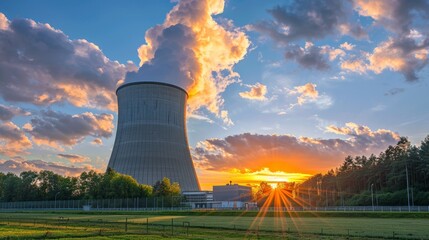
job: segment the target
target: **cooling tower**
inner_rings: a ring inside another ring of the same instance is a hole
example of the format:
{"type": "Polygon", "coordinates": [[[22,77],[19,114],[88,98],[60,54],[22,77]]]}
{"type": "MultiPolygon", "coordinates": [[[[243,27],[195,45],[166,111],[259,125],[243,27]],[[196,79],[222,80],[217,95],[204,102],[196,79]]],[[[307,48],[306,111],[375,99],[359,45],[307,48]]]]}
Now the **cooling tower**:
{"type": "Polygon", "coordinates": [[[179,87],[165,83],[153,82],[135,82],[121,85],[116,92],[118,100],[118,120],[116,137],[111,157],[108,166],[118,172],[134,177],[139,183],[153,185],[164,177],[168,177],[173,182],[179,182],[182,191],[200,191],[199,185],[191,157],[187,139],[185,110],[187,98],[187,92],[179,87]]]}

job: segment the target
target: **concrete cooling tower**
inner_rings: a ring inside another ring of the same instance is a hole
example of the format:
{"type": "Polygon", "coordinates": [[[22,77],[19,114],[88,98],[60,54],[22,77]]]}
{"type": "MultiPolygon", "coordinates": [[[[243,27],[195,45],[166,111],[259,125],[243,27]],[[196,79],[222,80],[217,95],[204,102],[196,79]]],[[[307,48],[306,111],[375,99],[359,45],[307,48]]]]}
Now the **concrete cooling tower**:
{"type": "Polygon", "coordinates": [[[111,157],[108,166],[118,172],[134,177],[139,183],[153,185],[164,177],[168,177],[173,182],[179,182],[182,191],[199,191],[200,189],[198,181],[191,157],[187,139],[185,110],[188,93],[183,89],[170,84],[155,82],[134,82],[120,86],[116,92],[118,100],[118,120],[116,137],[111,157]]]}

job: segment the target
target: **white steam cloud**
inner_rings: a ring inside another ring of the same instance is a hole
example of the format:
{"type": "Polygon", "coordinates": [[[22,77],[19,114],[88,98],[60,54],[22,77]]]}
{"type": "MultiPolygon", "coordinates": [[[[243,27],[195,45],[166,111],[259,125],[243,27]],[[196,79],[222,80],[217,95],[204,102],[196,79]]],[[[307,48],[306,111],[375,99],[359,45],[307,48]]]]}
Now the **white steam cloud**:
{"type": "Polygon", "coordinates": [[[147,31],[145,36],[146,44],[142,45],[138,50],[141,68],[136,72],[128,72],[125,82],[148,81],[153,81],[169,83],[183,88],[189,93],[189,113],[204,107],[226,123],[231,122],[226,111],[222,109],[223,100],[221,94],[229,84],[237,81],[239,76],[233,69],[234,65],[244,57],[250,44],[247,36],[242,30],[234,26],[231,21],[225,21],[221,24],[214,20],[212,16],[222,13],[224,9],[224,0],[182,0],[168,13],[163,24],[155,26],[147,31]]]}

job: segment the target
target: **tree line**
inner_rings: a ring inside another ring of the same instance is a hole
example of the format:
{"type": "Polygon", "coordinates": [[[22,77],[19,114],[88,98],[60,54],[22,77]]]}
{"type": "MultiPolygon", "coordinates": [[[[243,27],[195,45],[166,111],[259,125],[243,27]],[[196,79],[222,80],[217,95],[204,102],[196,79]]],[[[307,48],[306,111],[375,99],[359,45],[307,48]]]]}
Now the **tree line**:
{"type": "Polygon", "coordinates": [[[180,186],[177,182],[171,183],[168,178],[164,178],[152,186],[138,183],[135,179],[128,175],[120,174],[109,168],[105,173],[98,173],[94,171],[85,172],[81,173],[78,177],[62,176],[51,171],[42,171],[38,172],[32,171],[25,171],[17,175],[10,173],[5,174],[0,172],[0,201],[6,202],[25,201],[64,200],[97,199],[132,198],[161,197],[169,197],[180,196],[181,192],[180,186]]]}
{"type": "Polygon", "coordinates": [[[426,206],[429,205],[429,134],[418,147],[411,144],[407,138],[401,137],[398,143],[394,146],[390,146],[384,151],[377,156],[373,154],[369,156],[347,156],[341,166],[324,174],[318,174],[313,176],[302,183],[296,189],[296,193],[304,203],[313,206],[344,206],[364,205],[371,206],[408,205],[408,201],[411,206],[418,205],[426,206]]]}

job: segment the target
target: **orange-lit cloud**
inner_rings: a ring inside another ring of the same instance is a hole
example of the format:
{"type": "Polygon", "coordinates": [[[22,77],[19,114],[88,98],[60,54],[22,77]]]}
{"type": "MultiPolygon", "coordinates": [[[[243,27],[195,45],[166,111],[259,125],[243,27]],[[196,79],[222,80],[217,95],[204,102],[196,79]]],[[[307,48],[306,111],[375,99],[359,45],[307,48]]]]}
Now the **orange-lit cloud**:
{"type": "Polygon", "coordinates": [[[6,16],[2,13],[0,13],[0,30],[7,30],[9,27],[10,22],[9,21],[6,16]]]}
{"type": "Polygon", "coordinates": [[[32,143],[20,128],[11,122],[5,122],[0,124],[0,154],[11,157],[21,154],[26,154],[26,150],[30,149],[32,147],[32,143]]]}
{"type": "Polygon", "coordinates": [[[342,69],[350,71],[355,72],[362,74],[366,72],[367,68],[366,64],[360,59],[355,59],[353,60],[346,60],[342,62],[341,63],[341,67],[342,69]]]}
{"type": "Polygon", "coordinates": [[[240,92],[239,95],[243,98],[253,100],[263,101],[267,99],[265,95],[267,94],[267,86],[260,83],[257,83],[253,85],[248,85],[249,88],[250,86],[250,90],[246,92],[240,92]]]}
{"type": "MultiPolygon", "coordinates": [[[[418,79],[416,72],[422,69],[428,63],[429,45],[429,37],[426,32],[423,34],[412,28],[413,21],[419,17],[426,19],[429,14],[429,2],[425,1],[391,0],[381,0],[377,1],[365,0],[353,0],[354,7],[361,15],[370,17],[374,19],[376,24],[384,27],[395,34],[385,41],[379,44],[370,54],[366,54],[363,58],[368,58],[367,69],[379,74],[386,69],[403,73],[407,81],[413,81],[418,79]]],[[[358,72],[363,72],[361,67],[353,68],[358,72]]],[[[354,70],[351,66],[348,70],[354,70]]]]}
{"type": "Polygon", "coordinates": [[[398,40],[390,39],[387,41],[382,43],[374,49],[373,53],[369,57],[369,69],[377,73],[381,73],[383,70],[388,69],[401,72],[405,75],[408,80],[416,80],[415,71],[421,68],[427,64],[429,49],[429,40],[420,44],[411,39],[400,39],[398,40]]]}
{"type": "Polygon", "coordinates": [[[402,73],[408,81],[413,81],[418,79],[416,72],[428,64],[429,44],[429,38],[419,41],[409,36],[398,38],[391,38],[375,47],[372,53],[363,53],[363,57],[350,60],[345,60],[341,62],[341,67],[342,69],[360,73],[361,74],[366,72],[369,70],[377,74],[379,74],[385,70],[390,70],[402,73]]]}
{"type": "Polygon", "coordinates": [[[228,85],[238,80],[239,76],[233,69],[234,65],[244,57],[250,44],[247,36],[241,29],[234,27],[231,21],[224,21],[220,24],[214,20],[213,16],[223,12],[224,0],[182,0],[168,13],[163,24],[155,26],[147,31],[145,37],[146,43],[138,49],[141,67],[137,73],[127,73],[126,81],[154,81],[165,82],[180,86],[188,91],[189,97],[188,103],[190,114],[203,106],[218,117],[223,119],[225,124],[231,124],[226,111],[222,110],[223,100],[220,95],[228,85]]]}
{"type": "Polygon", "coordinates": [[[323,46],[322,49],[322,53],[327,54],[328,54],[330,62],[331,61],[332,61],[338,58],[338,57],[342,57],[345,56],[345,52],[342,49],[334,48],[327,46],[323,46]]]}
{"type": "Polygon", "coordinates": [[[375,131],[373,131],[367,126],[361,125],[351,122],[345,124],[345,127],[338,127],[334,125],[330,125],[326,127],[326,131],[329,132],[335,133],[340,135],[355,136],[366,136],[375,140],[379,140],[380,142],[384,142],[386,141],[386,137],[389,137],[394,140],[399,140],[400,136],[396,133],[389,130],[383,129],[379,129],[375,131]]]}
{"type": "Polygon", "coordinates": [[[106,57],[98,46],[84,39],[72,40],[61,31],[47,24],[38,23],[29,19],[14,19],[9,21],[4,14],[0,13],[0,61],[0,69],[2,84],[0,95],[4,100],[9,101],[31,103],[37,105],[48,105],[67,102],[75,106],[107,109],[116,111],[116,101],[115,90],[118,82],[125,77],[125,72],[136,69],[133,63],[121,64],[106,57]]]}
{"type": "Polygon", "coordinates": [[[343,49],[348,51],[353,50],[353,48],[356,46],[347,42],[345,42],[343,43],[339,46],[343,49]]]}
{"type": "Polygon", "coordinates": [[[303,105],[307,103],[312,103],[316,104],[317,107],[321,109],[325,109],[329,107],[333,104],[333,101],[330,96],[323,94],[319,94],[319,93],[316,89],[317,85],[312,83],[308,83],[306,84],[301,86],[297,86],[292,89],[293,90],[288,90],[288,94],[291,95],[297,95],[297,102],[292,104],[290,104],[290,110],[298,105],[303,105]]]}
{"type": "Polygon", "coordinates": [[[380,24],[386,27],[391,31],[399,33],[405,33],[409,32],[410,26],[412,22],[414,17],[418,15],[425,16],[429,13],[429,3],[426,1],[416,0],[412,1],[406,0],[379,0],[375,1],[369,0],[353,0],[354,6],[360,15],[372,17],[371,18],[375,19],[377,24],[380,24]]]}
{"type": "Polygon", "coordinates": [[[297,99],[297,103],[300,105],[302,105],[306,102],[315,100],[319,97],[319,93],[316,89],[316,87],[317,85],[312,83],[308,83],[306,84],[301,86],[297,86],[293,88],[295,89],[289,91],[289,94],[294,95],[298,95],[297,99]]]}
{"type": "Polygon", "coordinates": [[[22,161],[16,160],[10,159],[12,160],[0,160],[0,172],[6,172],[4,173],[10,172],[15,174],[19,174],[24,171],[34,171],[38,172],[44,170],[49,170],[61,175],[72,176],[76,176],[80,175],[84,171],[88,171],[93,170],[101,172],[101,169],[96,169],[89,165],[85,165],[81,167],[68,166],[57,163],[46,162],[41,160],[26,160],[22,161]]]}
{"type": "Polygon", "coordinates": [[[13,117],[18,116],[29,116],[31,113],[24,110],[18,107],[11,106],[7,106],[0,104],[0,120],[5,121],[10,121],[13,117]]]}
{"type": "Polygon", "coordinates": [[[102,145],[103,143],[102,139],[100,138],[95,138],[92,142],[91,140],[91,144],[98,145],[102,145]]]}
{"type": "Polygon", "coordinates": [[[80,142],[87,136],[102,137],[107,138],[111,136],[114,127],[113,122],[113,114],[96,114],[89,112],[87,112],[80,114],[71,115],[63,113],[51,111],[42,111],[40,115],[34,118],[28,123],[24,125],[24,130],[32,135],[32,141],[38,145],[44,145],[62,150],[62,145],[67,146],[73,146],[80,142]]]}
{"type": "Polygon", "coordinates": [[[394,145],[399,139],[399,135],[391,131],[382,129],[374,131],[367,127],[353,123],[347,123],[345,127],[328,126],[327,131],[348,136],[348,139],[317,139],[306,137],[297,137],[289,135],[262,135],[246,133],[237,135],[229,136],[223,139],[210,139],[199,142],[193,152],[193,158],[198,168],[214,171],[221,171],[228,172],[237,170],[243,173],[253,173],[267,169],[272,172],[298,173],[313,174],[334,168],[343,161],[344,157],[348,155],[368,155],[372,153],[377,154],[383,150],[389,145],[394,145]]]}
{"type": "Polygon", "coordinates": [[[56,155],[62,158],[68,159],[71,163],[81,163],[89,161],[89,159],[88,157],[75,154],[58,154],[56,155]]]}

